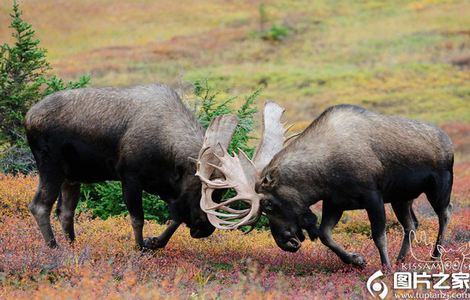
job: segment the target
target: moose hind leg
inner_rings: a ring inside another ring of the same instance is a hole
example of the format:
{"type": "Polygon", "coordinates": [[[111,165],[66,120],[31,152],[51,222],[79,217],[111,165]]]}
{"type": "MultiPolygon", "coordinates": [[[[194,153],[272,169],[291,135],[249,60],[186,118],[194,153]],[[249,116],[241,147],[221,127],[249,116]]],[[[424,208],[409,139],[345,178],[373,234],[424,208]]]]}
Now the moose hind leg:
{"type": "Polygon", "coordinates": [[[451,206],[450,200],[451,192],[452,188],[453,176],[451,171],[447,171],[438,176],[436,175],[432,177],[432,184],[430,189],[425,193],[428,200],[436,213],[438,217],[439,223],[439,229],[438,234],[434,248],[433,253],[433,257],[436,258],[440,257],[440,254],[438,250],[438,246],[441,246],[444,240],[445,235],[448,223],[450,221],[452,204],[451,206]]]}
{"type": "Polygon", "coordinates": [[[348,252],[345,250],[334,241],[331,236],[332,230],[336,225],[342,216],[343,210],[336,206],[330,205],[324,201],[322,211],[322,218],[319,230],[320,241],[321,240],[323,244],[330,248],[334,253],[336,253],[341,260],[346,263],[351,264],[362,267],[366,265],[366,260],[361,256],[357,254],[348,252]]]}
{"type": "Polygon", "coordinates": [[[144,216],[142,200],[142,189],[139,183],[132,179],[124,179],[122,182],[122,189],[123,193],[124,201],[128,209],[131,220],[131,224],[133,229],[135,241],[137,245],[140,249],[144,248],[143,233],[144,220],[144,216]]]}
{"type": "Polygon", "coordinates": [[[56,247],[57,245],[52,229],[51,225],[50,216],[54,202],[55,202],[59,194],[62,181],[62,179],[54,178],[48,178],[40,175],[39,184],[35,195],[28,207],[30,211],[34,217],[39,227],[45,241],[48,246],[52,248],[56,247]]]}
{"type": "Polygon", "coordinates": [[[378,248],[381,260],[382,265],[384,265],[388,268],[390,268],[390,264],[387,251],[386,223],[385,208],[383,200],[381,195],[377,192],[371,192],[365,199],[366,206],[366,210],[370,221],[371,227],[372,237],[377,248],[378,248]]]}
{"type": "Polygon", "coordinates": [[[416,222],[414,221],[412,209],[412,200],[410,201],[403,202],[401,201],[392,201],[392,207],[397,218],[404,230],[404,235],[402,245],[399,253],[397,259],[397,263],[402,261],[408,253],[410,248],[410,235],[411,231],[416,231],[416,222]]]}
{"type": "Polygon", "coordinates": [[[58,203],[57,208],[57,214],[61,224],[64,233],[67,239],[72,243],[75,239],[74,224],[74,220],[75,210],[77,206],[79,200],[80,190],[80,183],[70,183],[65,181],[62,185],[58,203]]]}

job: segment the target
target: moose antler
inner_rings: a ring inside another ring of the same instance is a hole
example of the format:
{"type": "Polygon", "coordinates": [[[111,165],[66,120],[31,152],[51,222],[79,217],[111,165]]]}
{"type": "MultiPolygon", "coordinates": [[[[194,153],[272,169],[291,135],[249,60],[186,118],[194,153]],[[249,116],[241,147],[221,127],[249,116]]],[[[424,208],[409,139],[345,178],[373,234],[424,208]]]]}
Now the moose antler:
{"type": "Polygon", "coordinates": [[[259,173],[283,147],[285,137],[284,137],[286,130],[281,122],[281,118],[284,111],[282,107],[273,102],[266,102],[263,113],[263,117],[262,138],[255,152],[253,161],[259,173]]]}
{"type": "Polygon", "coordinates": [[[276,153],[283,148],[285,130],[280,121],[284,109],[273,102],[266,102],[263,113],[263,131],[262,138],[255,152],[254,161],[250,160],[244,152],[240,150],[237,156],[231,156],[227,151],[228,146],[238,122],[236,117],[227,115],[218,117],[212,121],[206,132],[204,143],[198,158],[196,175],[200,178],[202,185],[202,194],[200,204],[202,210],[207,213],[209,221],[218,229],[235,229],[241,226],[255,224],[261,215],[260,204],[261,196],[255,192],[254,185],[262,170],[266,166],[276,153]],[[212,194],[217,189],[231,189],[235,190],[236,196],[217,203],[212,200],[212,194]],[[229,206],[237,202],[243,202],[250,207],[245,209],[237,209],[229,206]]]}

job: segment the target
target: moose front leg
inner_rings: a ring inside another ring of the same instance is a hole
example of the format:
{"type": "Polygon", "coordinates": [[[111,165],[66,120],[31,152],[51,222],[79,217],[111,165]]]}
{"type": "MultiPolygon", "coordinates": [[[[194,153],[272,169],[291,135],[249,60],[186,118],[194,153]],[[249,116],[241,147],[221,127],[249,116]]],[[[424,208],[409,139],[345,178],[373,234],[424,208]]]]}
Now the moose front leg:
{"type": "Polygon", "coordinates": [[[171,220],[170,223],[163,233],[158,237],[149,237],[144,240],[143,237],[144,215],[142,203],[142,189],[138,183],[131,179],[127,179],[122,181],[123,194],[125,202],[129,212],[134,233],[135,241],[137,245],[140,249],[152,249],[162,248],[166,245],[173,234],[177,229],[181,223],[181,222],[171,220]]]}
{"type": "Polygon", "coordinates": [[[332,230],[341,218],[343,211],[342,209],[336,206],[328,204],[324,200],[322,211],[322,219],[319,231],[320,239],[324,245],[325,245],[338,255],[341,260],[346,263],[351,264],[362,267],[366,265],[366,260],[361,256],[355,253],[351,253],[346,251],[333,240],[331,236],[332,230]]]}
{"type": "Polygon", "coordinates": [[[161,235],[157,237],[150,237],[145,239],[144,242],[144,247],[146,248],[153,249],[164,248],[174,233],[178,228],[181,224],[181,222],[172,220],[170,220],[170,223],[161,235]]]}
{"type": "Polygon", "coordinates": [[[299,224],[302,228],[306,230],[309,236],[309,238],[313,241],[319,237],[319,230],[317,226],[317,218],[315,214],[309,209],[308,210],[308,211],[300,216],[299,220],[299,224]]]}
{"type": "Polygon", "coordinates": [[[135,241],[138,247],[142,249],[144,246],[143,236],[144,216],[143,208],[142,203],[142,189],[139,183],[134,180],[130,178],[122,180],[122,188],[124,201],[128,209],[131,220],[131,224],[133,229],[135,241]]]}

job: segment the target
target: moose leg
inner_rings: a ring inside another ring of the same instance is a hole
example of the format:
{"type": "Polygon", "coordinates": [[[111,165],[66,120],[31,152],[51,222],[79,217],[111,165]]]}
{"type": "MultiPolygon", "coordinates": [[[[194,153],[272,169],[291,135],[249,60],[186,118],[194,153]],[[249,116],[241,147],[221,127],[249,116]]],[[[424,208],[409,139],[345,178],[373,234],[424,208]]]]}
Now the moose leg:
{"type": "Polygon", "coordinates": [[[131,224],[133,229],[135,241],[137,245],[140,249],[144,248],[143,234],[144,216],[142,201],[142,189],[139,184],[132,179],[123,179],[122,182],[123,197],[129,213],[131,220],[131,224]]]}
{"type": "Polygon", "coordinates": [[[371,227],[372,236],[373,240],[379,251],[380,256],[382,265],[384,265],[388,268],[390,268],[390,264],[387,251],[387,240],[385,228],[386,227],[385,206],[381,195],[377,192],[371,192],[364,200],[365,207],[370,221],[371,227]]]}
{"type": "Polygon", "coordinates": [[[439,230],[433,252],[433,257],[436,258],[440,257],[440,253],[438,250],[438,246],[441,246],[443,242],[445,235],[448,223],[450,219],[451,215],[451,206],[447,206],[446,208],[441,209],[437,211],[439,222],[439,230]]]}
{"type": "Polygon", "coordinates": [[[317,227],[317,218],[315,214],[309,209],[308,210],[308,211],[299,217],[299,224],[302,228],[306,230],[308,234],[310,239],[313,241],[317,238],[319,237],[319,230],[317,227]]]}
{"type": "Polygon", "coordinates": [[[361,256],[357,254],[348,252],[346,251],[333,240],[331,236],[332,230],[341,218],[343,211],[342,209],[334,205],[330,205],[324,201],[322,211],[322,220],[320,225],[319,232],[320,239],[322,243],[331,249],[335,253],[336,253],[341,260],[346,263],[351,264],[358,266],[365,266],[366,260],[361,256]]]}
{"type": "Polygon", "coordinates": [[[56,212],[61,223],[62,228],[65,235],[67,239],[71,242],[73,242],[75,238],[74,225],[74,220],[75,210],[77,206],[79,200],[80,190],[80,183],[70,183],[65,181],[62,185],[56,212]]]}
{"type": "Polygon", "coordinates": [[[52,207],[57,198],[59,194],[62,179],[46,176],[41,174],[40,177],[39,184],[35,195],[32,201],[28,206],[29,210],[33,215],[39,227],[45,241],[48,246],[54,249],[57,245],[52,229],[50,220],[50,216],[52,209],[52,207]]]}
{"type": "Polygon", "coordinates": [[[401,262],[405,258],[409,251],[410,245],[410,232],[416,230],[416,224],[413,217],[412,208],[412,200],[405,202],[396,202],[392,201],[392,207],[398,220],[403,227],[404,231],[404,236],[401,248],[399,254],[397,258],[397,263],[401,262]]]}
{"type": "Polygon", "coordinates": [[[180,226],[181,222],[170,220],[170,223],[161,235],[157,237],[151,237],[144,240],[144,246],[145,248],[154,249],[161,248],[165,247],[168,242],[174,233],[178,228],[180,226]]]}
{"type": "Polygon", "coordinates": [[[450,203],[450,199],[452,186],[453,176],[451,172],[447,171],[441,176],[434,178],[434,185],[426,194],[427,198],[434,210],[438,216],[439,222],[439,230],[436,242],[434,248],[433,253],[433,257],[436,258],[440,257],[440,253],[438,250],[438,246],[442,245],[448,223],[450,219],[452,206],[450,203]]]}

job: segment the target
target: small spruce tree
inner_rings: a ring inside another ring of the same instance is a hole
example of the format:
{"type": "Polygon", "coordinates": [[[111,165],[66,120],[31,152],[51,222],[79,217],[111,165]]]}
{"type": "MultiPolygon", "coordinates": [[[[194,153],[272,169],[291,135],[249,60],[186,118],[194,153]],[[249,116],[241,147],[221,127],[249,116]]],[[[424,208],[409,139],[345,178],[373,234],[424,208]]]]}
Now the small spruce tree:
{"type": "Polygon", "coordinates": [[[10,26],[12,30],[13,46],[6,43],[0,45],[0,160],[0,171],[13,173],[30,171],[33,160],[27,150],[23,124],[25,114],[32,104],[49,94],[62,89],[77,88],[87,85],[90,79],[88,76],[82,76],[78,81],[66,83],[54,75],[50,74],[52,70],[46,58],[47,51],[39,46],[40,41],[35,36],[35,32],[31,25],[22,19],[22,12],[17,2],[13,1],[10,26]]]}

